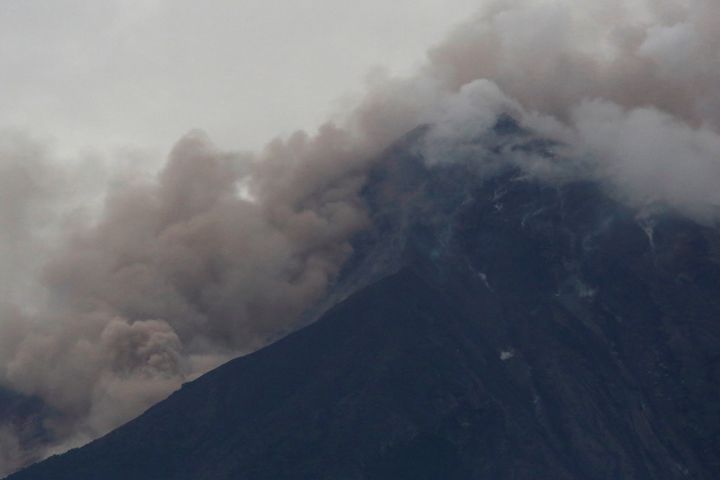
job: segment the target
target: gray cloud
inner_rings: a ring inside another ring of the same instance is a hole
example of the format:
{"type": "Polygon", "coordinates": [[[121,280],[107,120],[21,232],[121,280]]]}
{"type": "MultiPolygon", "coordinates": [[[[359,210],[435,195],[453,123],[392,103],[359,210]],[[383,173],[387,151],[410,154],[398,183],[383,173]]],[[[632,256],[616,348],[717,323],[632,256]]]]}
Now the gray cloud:
{"type": "Polygon", "coordinates": [[[490,79],[500,85],[504,92],[527,108],[553,114],[565,119],[574,105],[585,99],[601,98],[629,108],[652,106],[680,117],[696,125],[706,121],[717,127],[719,121],[717,81],[720,66],[717,53],[720,41],[717,22],[720,6],[715,2],[699,0],[657,2],[617,0],[589,2],[518,0],[489,2],[479,17],[456,30],[449,40],[431,50],[431,70],[444,77],[451,87],[456,88],[480,78],[490,79]]]}
{"type": "Polygon", "coordinates": [[[572,164],[551,164],[541,158],[504,157],[538,174],[560,178],[575,178],[579,175],[606,181],[616,194],[637,205],[665,204],[706,223],[716,222],[720,204],[716,185],[720,172],[720,53],[720,3],[701,0],[652,2],[634,1],[585,2],[517,0],[489,2],[478,17],[457,28],[449,39],[431,50],[426,72],[453,94],[441,100],[427,123],[435,124],[426,143],[426,154],[432,161],[471,157],[485,159],[467,142],[485,131],[498,111],[510,113],[527,127],[566,146],[563,153],[576,159],[572,164]]]}
{"type": "Polygon", "coordinates": [[[2,465],[4,469],[3,471],[10,471],[19,467],[22,466],[24,460],[22,448],[19,443],[17,433],[8,426],[0,427],[0,465],[2,465]]]}
{"type": "Polygon", "coordinates": [[[103,196],[102,206],[74,221],[55,219],[52,246],[40,247],[47,237],[33,215],[46,210],[71,217],[76,207],[51,208],[64,190],[55,191],[54,181],[73,175],[51,160],[43,161],[36,144],[25,145],[27,155],[3,154],[9,172],[19,172],[7,182],[22,183],[4,192],[12,197],[4,215],[9,231],[21,240],[8,246],[7,261],[17,259],[17,271],[39,251],[38,279],[6,294],[0,322],[0,384],[24,395],[41,397],[57,414],[48,425],[61,444],[49,446],[54,451],[85,442],[135,416],[187,380],[236,355],[253,350],[293,327],[303,310],[320,298],[350,252],[349,237],[368,223],[358,194],[364,172],[359,166],[368,152],[347,132],[328,126],[312,138],[300,132],[286,141],[273,141],[261,155],[229,154],[216,150],[202,132],[191,132],[176,145],[162,170],[155,176],[116,174],[103,196]]]}
{"type": "MultiPolygon", "coordinates": [[[[720,159],[719,6],[709,1],[630,1],[587,2],[493,1],[431,51],[427,62],[412,78],[374,76],[359,104],[312,135],[302,132],[272,142],[258,154],[220,152],[201,132],[192,132],[179,141],[157,175],[88,169],[88,162],[62,167],[41,143],[9,132],[0,143],[2,245],[0,263],[12,276],[3,285],[0,313],[0,384],[21,393],[38,396],[58,413],[47,424],[57,439],[45,453],[85,442],[128,420],[187,380],[236,355],[250,352],[296,327],[299,315],[322,297],[351,252],[349,238],[369,223],[360,193],[368,167],[387,144],[420,124],[432,125],[421,150],[431,164],[450,161],[476,162],[479,168],[493,169],[493,162],[511,162],[548,181],[582,177],[602,180],[619,196],[640,207],[664,203],[709,224],[718,220],[720,159]],[[510,113],[527,128],[560,143],[563,155],[576,161],[559,163],[521,153],[492,154],[477,143],[501,113],[510,113]],[[88,198],[102,199],[81,208],[88,198]]],[[[8,445],[0,466],[9,469],[25,454],[8,429],[0,430],[0,445],[8,445]]]]}
{"type": "Polygon", "coordinates": [[[56,138],[59,149],[72,152],[79,148],[109,149],[130,144],[162,152],[183,133],[198,126],[209,132],[218,143],[229,148],[259,148],[273,135],[289,133],[299,126],[313,129],[323,122],[331,102],[350,91],[361,90],[363,74],[378,65],[406,72],[411,70],[429,42],[440,38],[447,28],[475,9],[476,0],[398,0],[392,1],[319,0],[292,2],[281,0],[211,0],[200,4],[193,0],[105,0],[101,3],[78,0],[5,0],[0,18],[0,82],[4,89],[0,104],[0,126],[20,125],[56,138]]]}

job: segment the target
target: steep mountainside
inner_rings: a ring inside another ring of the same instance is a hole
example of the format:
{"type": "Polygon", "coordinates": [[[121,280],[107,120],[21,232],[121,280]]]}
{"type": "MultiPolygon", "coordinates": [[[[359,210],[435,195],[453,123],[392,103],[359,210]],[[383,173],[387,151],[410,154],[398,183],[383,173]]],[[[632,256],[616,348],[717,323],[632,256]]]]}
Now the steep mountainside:
{"type": "Polygon", "coordinates": [[[53,419],[52,412],[39,399],[22,395],[0,387],[0,465],[8,465],[12,468],[18,468],[23,464],[28,464],[39,459],[29,455],[25,456],[18,454],[22,451],[30,452],[35,450],[37,446],[42,446],[52,441],[52,436],[44,426],[43,421],[53,419]]]}
{"type": "MultiPolygon", "coordinates": [[[[346,298],[313,324],[252,355],[235,360],[187,385],[134,421],[85,447],[48,460],[8,478],[14,480],[211,479],[284,480],[336,479],[399,480],[493,480],[720,479],[720,233],[664,210],[636,211],[609,197],[601,186],[587,182],[538,183],[509,166],[481,172],[464,164],[428,168],[412,148],[413,136],[390,150],[369,179],[365,193],[375,226],[355,240],[356,251],[327,302],[346,298]]],[[[546,145],[528,137],[506,118],[497,127],[498,138],[513,148],[531,148],[542,152],[546,145]]]]}

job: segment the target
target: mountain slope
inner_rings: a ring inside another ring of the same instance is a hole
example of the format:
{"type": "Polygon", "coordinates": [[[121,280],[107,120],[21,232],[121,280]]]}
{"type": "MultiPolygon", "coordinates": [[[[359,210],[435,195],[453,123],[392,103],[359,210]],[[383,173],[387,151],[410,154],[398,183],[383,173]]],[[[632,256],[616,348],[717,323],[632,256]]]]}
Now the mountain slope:
{"type": "MultiPolygon", "coordinates": [[[[409,466],[406,461],[412,459],[412,478],[464,478],[459,456],[463,453],[444,437],[445,432],[462,438],[475,423],[502,424],[500,403],[489,396],[476,372],[486,370],[485,364],[501,362],[491,350],[483,354],[482,337],[445,297],[408,270],[380,282],[341,305],[317,323],[257,353],[232,362],[193,383],[130,424],[83,449],[55,458],[10,478],[139,478],[340,478],[362,468],[381,476],[409,466]]],[[[492,432],[477,432],[465,441],[491,447],[492,432]]]]}
{"type": "Polygon", "coordinates": [[[40,459],[29,454],[24,455],[20,452],[31,452],[53,441],[53,437],[42,421],[53,419],[53,413],[39,398],[25,396],[0,387],[0,465],[15,469],[40,459]]]}
{"type": "MultiPolygon", "coordinates": [[[[695,223],[666,210],[637,211],[614,200],[600,185],[584,182],[540,183],[509,167],[481,173],[466,164],[429,168],[413,150],[413,137],[391,149],[370,177],[365,192],[375,228],[356,238],[355,251],[328,302],[348,297],[315,323],[254,354],[233,361],[191,383],[132,422],[88,446],[48,460],[10,477],[14,480],[115,479],[229,479],[266,480],[337,479],[606,480],[716,479],[720,477],[720,256],[720,236],[717,229],[695,223]]],[[[545,148],[506,120],[498,124],[498,137],[513,148],[545,148]]]]}

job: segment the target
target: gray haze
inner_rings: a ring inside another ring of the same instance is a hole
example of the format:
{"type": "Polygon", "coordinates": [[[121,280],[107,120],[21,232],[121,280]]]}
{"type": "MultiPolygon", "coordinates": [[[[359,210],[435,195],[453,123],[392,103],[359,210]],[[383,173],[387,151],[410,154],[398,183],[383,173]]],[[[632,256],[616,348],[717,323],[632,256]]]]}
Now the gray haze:
{"type": "MultiPolygon", "coordinates": [[[[643,209],[665,204],[703,223],[716,223],[720,209],[720,24],[720,5],[709,0],[623,1],[487,1],[479,13],[430,50],[426,62],[411,76],[374,75],[362,100],[311,135],[301,132],[271,142],[258,153],[230,153],[219,150],[201,131],[190,132],[177,143],[158,174],[150,174],[133,161],[107,167],[88,157],[71,163],[59,160],[42,141],[11,130],[0,135],[0,215],[3,277],[0,313],[0,385],[24,394],[39,396],[58,413],[47,426],[59,439],[44,454],[87,441],[126,421],[188,380],[227,359],[251,351],[292,329],[303,311],[321,298],[351,252],[349,237],[369,224],[359,193],[368,167],[387,144],[419,124],[431,124],[422,152],[430,164],[452,161],[483,162],[490,157],[472,140],[484,135],[500,113],[513,114],[525,127],[562,142],[564,153],[577,161],[554,164],[540,158],[508,154],[492,161],[511,162],[548,181],[587,178],[602,180],[616,195],[643,209]]],[[[0,428],[0,460],[8,470],[25,456],[10,427],[0,428]]]]}
{"type": "Polygon", "coordinates": [[[57,151],[70,152],[84,148],[103,151],[131,145],[163,152],[186,131],[201,126],[224,148],[259,148],[273,136],[290,132],[299,126],[312,129],[322,123],[338,97],[361,90],[366,72],[377,67],[408,73],[419,61],[428,43],[438,41],[448,28],[475,10],[477,0],[364,0],[204,0],[3,0],[0,4],[0,79],[4,91],[0,99],[0,126],[22,126],[53,139],[57,151]]]}

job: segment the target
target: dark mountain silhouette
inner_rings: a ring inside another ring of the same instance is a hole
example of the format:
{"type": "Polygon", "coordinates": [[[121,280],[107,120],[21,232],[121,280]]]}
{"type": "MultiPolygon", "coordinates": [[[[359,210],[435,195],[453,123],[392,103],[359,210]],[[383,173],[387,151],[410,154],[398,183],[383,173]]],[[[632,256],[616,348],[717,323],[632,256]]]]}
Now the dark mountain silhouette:
{"type": "Polygon", "coordinates": [[[13,460],[20,463],[12,464],[15,468],[40,460],[30,454],[54,440],[50,432],[45,428],[44,421],[53,418],[53,412],[38,398],[23,395],[0,387],[0,419],[2,423],[0,427],[0,449],[17,450],[12,452],[0,451],[0,462],[13,460]],[[18,453],[20,452],[28,452],[26,456],[18,453]],[[4,440],[3,434],[8,435],[4,440]]]}
{"type": "MultiPolygon", "coordinates": [[[[128,424],[85,447],[45,461],[9,477],[13,480],[111,480],[115,479],[372,480],[612,480],[720,479],[720,233],[667,211],[639,212],[611,198],[602,186],[590,182],[540,183],[507,166],[480,170],[465,163],[428,168],[412,148],[422,128],[388,151],[370,176],[365,193],[375,226],[355,239],[356,250],[326,302],[338,304],[311,325],[251,355],[236,359],[191,383],[128,424]]],[[[503,117],[496,128],[498,148],[530,149],[551,156],[550,145],[523,132],[512,120],[503,117]]]]}

